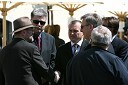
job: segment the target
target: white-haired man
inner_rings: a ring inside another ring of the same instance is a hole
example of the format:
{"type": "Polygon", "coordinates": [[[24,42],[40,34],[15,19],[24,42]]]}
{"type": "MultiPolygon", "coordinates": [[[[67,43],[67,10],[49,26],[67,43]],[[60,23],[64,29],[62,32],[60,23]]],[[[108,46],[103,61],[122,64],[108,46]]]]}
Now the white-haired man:
{"type": "Polygon", "coordinates": [[[84,52],[78,55],[70,61],[70,62],[67,67],[67,84],[65,85],[128,85],[128,73],[127,69],[121,60],[117,56],[113,54],[108,51],[107,50],[109,46],[110,42],[111,44],[112,36],[111,31],[107,28],[103,26],[98,26],[92,30],[90,40],[91,38],[91,45],[92,47],[84,52]]]}

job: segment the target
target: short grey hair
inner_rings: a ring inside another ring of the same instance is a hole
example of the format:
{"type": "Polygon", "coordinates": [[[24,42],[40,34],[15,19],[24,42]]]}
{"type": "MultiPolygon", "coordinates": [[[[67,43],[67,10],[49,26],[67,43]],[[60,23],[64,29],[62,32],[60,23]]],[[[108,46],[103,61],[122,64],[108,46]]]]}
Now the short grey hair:
{"type": "Polygon", "coordinates": [[[84,15],[81,17],[81,19],[86,21],[87,24],[92,24],[94,28],[100,25],[102,25],[102,18],[100,17],[101,16],[95,13],[88,13],[84,15]]]}
{"type": "Polygon", "coordinates": [[[69,28],[71,25],[75,25],[76,23],[80,23],[81,25],[81,21],[79,20],[74,20],[70,22],[68,26],[69,28]]]}
{"type": "Polygon", "coordinates": [[[35,16],[46,17],[48,16],[47,12],[42,8],[35,8],[31,13],[31,18],[35,16]]]}
{"type": "Polygon", "coordinates": [[[101,25],[99,26],[98,26],[92,30],[91,35],[91,41],[93,45],[100,46],[107,46],[111,43],[112,37],[111,31],[106,27],[105,27],[101,25]]]}

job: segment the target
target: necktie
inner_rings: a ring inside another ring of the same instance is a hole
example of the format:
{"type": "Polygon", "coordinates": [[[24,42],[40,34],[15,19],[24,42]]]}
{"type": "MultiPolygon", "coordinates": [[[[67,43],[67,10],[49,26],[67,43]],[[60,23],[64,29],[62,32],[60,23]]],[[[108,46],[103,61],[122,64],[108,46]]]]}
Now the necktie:
{"type": "Polygon", "coordinates": [[[77,44],[72,45],[74,46],[74,55],[77,55],[78,53],[78,49],[79,45],[77,44]]]}

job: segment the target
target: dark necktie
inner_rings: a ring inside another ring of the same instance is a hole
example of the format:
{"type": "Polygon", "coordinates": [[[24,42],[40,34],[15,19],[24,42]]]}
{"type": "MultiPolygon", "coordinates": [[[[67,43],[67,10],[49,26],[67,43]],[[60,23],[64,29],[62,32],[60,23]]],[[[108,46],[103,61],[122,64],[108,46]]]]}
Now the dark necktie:
{"type": "Polygon", "coordinates": [[[78,44],[75,44],[73,45],[74,49],[74,55],[77,55],[78,53],[78,49],[79,45],[78,44]]]}

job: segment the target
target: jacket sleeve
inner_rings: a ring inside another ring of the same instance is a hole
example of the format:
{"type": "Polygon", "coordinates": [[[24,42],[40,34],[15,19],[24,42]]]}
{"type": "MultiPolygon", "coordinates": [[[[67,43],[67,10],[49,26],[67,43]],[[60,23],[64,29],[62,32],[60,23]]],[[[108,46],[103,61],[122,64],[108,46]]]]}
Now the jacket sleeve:
{"type": "Polygon", "coordinates": [[[55,39],[53,36],[52,47],[52,49],[50,62],[50,68],[53,69],[54,69],[55,65],[56,52],[55,39]]]}
{"type": "Polygon", "coordinates": [[[117,58],[114,60],[115,68],[113,65],[113,73],[118,80],[121,84],[122,85],[128,85],[128,70],[123,63],[119,58],[117,58]],[[115,71],[115,72],[114,73],[114,71],[115,71]]]}
{"type": "Polygon", "coordinates": [[[38,73],[44,78],[49,81],[53,81],[54,80],[54,76],[55,76],[53,72],[52,75],[49,73],[48,74],[48,69],[45,63],[40,55],[39,50],[38,52],[38,48],[36,48],[34,49],[33,60],[32,58],[33,64],[38,73]]]}

